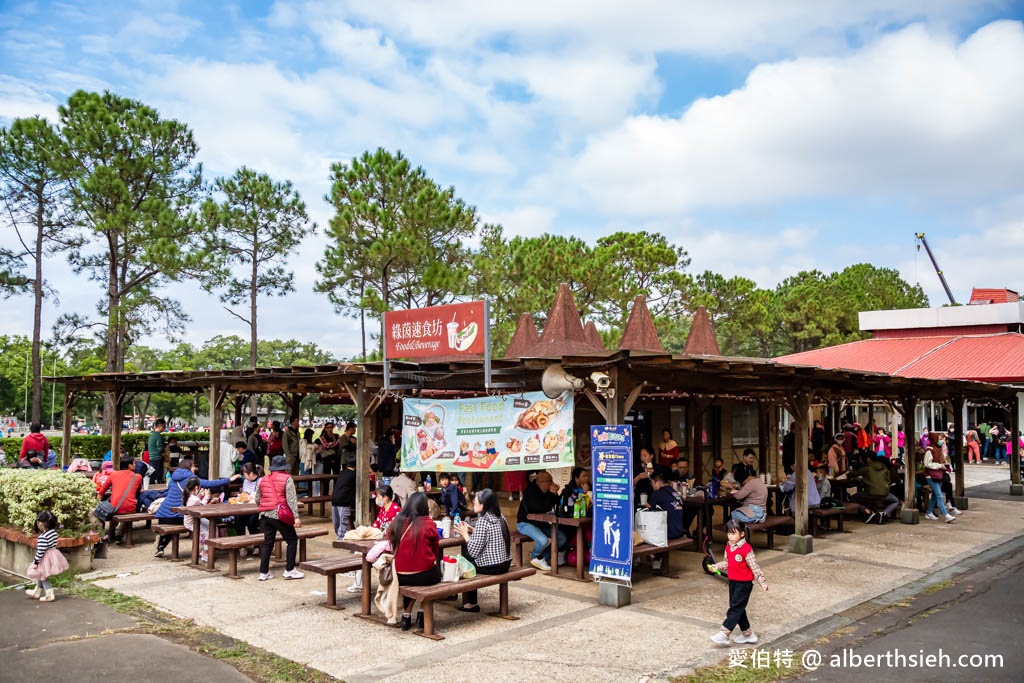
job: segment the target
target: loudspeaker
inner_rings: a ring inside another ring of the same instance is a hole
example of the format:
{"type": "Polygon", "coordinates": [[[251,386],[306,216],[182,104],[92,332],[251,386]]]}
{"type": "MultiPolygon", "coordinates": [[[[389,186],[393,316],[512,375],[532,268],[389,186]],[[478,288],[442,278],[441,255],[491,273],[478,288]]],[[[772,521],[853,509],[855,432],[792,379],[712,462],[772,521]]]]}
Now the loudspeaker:
{"type": "Polygon", "coordinates": [[[556,398],[564,392],[569,391],[577,392],[583,390],[585,386],[584,380],[568,374],[562,366],[556,364],[548,367],[544,372],[542,378],[542,390],[548,398],[556,398]]]}

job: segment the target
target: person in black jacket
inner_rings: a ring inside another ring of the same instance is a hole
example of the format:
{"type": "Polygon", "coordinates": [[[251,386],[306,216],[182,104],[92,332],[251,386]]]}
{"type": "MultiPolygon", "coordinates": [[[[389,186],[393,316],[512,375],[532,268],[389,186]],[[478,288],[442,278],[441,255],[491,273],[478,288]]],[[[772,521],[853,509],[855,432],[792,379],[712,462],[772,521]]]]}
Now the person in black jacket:
{"type": "MultiPolygon", "coordinates": [[[[528,520],[527,515],[551,513],[559,503],[558,488],[549,472],[541,471],[525,490],[517,513],[517,530],[534,541],[534,547],[531,553],[531,565],[542,570],[550,570],[550,524],[528,520]]],[[[563,531],[559,528],[557,538],[559,549],[565,546],[567,538],[563,531]]]]}
{"type": "Polygon", "coordinates": [[[332,519],[337,539],[342,540],[352,521],[356,500],[356,478],[354,458],[342,456],[341,469],[337,477],[332,494],[332,519]]]}
{"type": "Polygon", "coordinates": [[[395,469],[399,448],[398,441],[400,437],[400,432],[393,428],[387,431],[378,441],[378,463],[381,473],[384,477],[395,477],[395,469]]]}
{"type": "Polygon", "coordinates": [[[782,451],[782,462],[784,471],[786,475],[791,474],[794,470],[796,450],[796,433],[797,423],[793,421],[790,425],[789,430],[783,438],[782,451]]]}

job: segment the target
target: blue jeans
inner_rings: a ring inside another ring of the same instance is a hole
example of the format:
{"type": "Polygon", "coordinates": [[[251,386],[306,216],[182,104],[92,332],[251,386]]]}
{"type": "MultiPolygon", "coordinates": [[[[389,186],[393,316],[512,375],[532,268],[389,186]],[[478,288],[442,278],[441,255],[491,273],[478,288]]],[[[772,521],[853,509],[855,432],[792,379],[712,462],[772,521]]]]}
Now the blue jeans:
{"type": "Polygon", "coordinates": [[[745,523],[755,523],[763,521],[765,518],[765,513],[762,507],[755,505],[748,505],[754,514],[753,516],[749,516],[742,512],[738,509],[733,511],[731,514],[732,519],[745,523]]]}
{"type": "MultiPolygon", "coordinates": [[[[543,532],[536,526],[527,522],[522,522],[517,524],[517,530],[521,533],[531,538],[534,542],[534,547],[531,553],[532,559],[542,558],[546,560],[550,560],[550,533],[543,532]]],[[[557,532],[557,541],[560,549],[566,545],[567,537],[563,531],[560,528],[557,532]]]]}
{"type": "Polygon", "coordinates": [[[996,462],[1007,462],[1008,460],[1006,450],[1004,445],[997,443],[994,448],[994,457],[996,462]]]}
{"type": "Polygon", "coordinates": [[[937,506],[943,516],[947,516],[948,512],[943,501],[943,495],[941,489],[941,480],[934,480],[929,477],[928,480],[932,493],[927,508],[927,513],[932,513],[936,506],[937,506]]]}

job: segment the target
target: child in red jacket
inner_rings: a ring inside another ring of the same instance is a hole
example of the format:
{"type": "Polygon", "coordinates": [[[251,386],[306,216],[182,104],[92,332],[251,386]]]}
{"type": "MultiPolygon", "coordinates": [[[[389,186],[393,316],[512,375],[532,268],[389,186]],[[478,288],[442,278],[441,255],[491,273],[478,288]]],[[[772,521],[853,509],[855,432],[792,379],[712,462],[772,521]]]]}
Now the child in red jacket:
{"type": "Polygon", "coordinates": [[[745,538],[745,524],[732,518],[726,525],[728,540],[726,550],[726,559],[712,566],[712,569],[719,571],[727,568],[729,583],[729,608],[721,630],[709,638],[715,643],[724,646],[729,646],[733,629],[738,625],[742,633],[733,640],[738,644],[752,644],[757,642],[757,636],[752,632],[746,613],[746,609],[755,579],[766,592],[768,588],[766,580],[757,562],[752,548],[745,538]]]}

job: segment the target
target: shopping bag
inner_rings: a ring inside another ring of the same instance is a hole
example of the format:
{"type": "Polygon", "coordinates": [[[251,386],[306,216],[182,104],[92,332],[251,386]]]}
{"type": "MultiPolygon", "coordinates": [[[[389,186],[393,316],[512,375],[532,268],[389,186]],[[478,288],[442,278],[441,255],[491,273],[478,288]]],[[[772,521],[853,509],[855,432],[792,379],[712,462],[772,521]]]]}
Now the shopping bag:
{"type": "Polygon", "coordinates": [[[457,558],[461,572],[461,578],[467,578],[465,579],[475,578],[477,574],[476,566],[461,554],[457,558]]]}
{"type": "Polygon", "coordinates": [[[636,531],[641,535],[644,542],[657,547],[667,547],[668,543],[667,532],[667,511],[640,510],[636,511],[635,520],[636,531]]]}
{"type": "Polygon", "coordinates": [[[442,558],[441,566],[442,568],[442,582],[458,582],[461,576],[461,568],[458,559],[454,557],[447,556],[442,558]]]}

